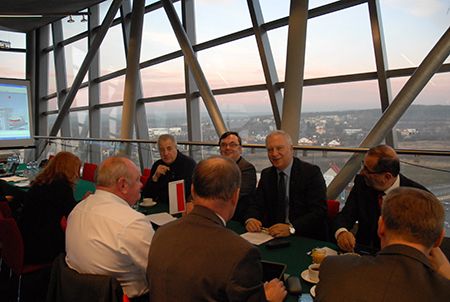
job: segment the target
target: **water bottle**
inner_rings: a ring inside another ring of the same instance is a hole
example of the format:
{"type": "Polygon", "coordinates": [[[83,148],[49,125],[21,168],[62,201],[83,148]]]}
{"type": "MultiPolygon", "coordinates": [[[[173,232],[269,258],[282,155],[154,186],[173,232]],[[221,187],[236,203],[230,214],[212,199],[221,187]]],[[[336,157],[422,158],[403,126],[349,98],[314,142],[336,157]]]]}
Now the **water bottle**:
{"type": "Polygon", "coordinates": [[[6,171],[9,172],[11,170],[13,158],[12,158],[10,155],[7,159],[6,171]]]}

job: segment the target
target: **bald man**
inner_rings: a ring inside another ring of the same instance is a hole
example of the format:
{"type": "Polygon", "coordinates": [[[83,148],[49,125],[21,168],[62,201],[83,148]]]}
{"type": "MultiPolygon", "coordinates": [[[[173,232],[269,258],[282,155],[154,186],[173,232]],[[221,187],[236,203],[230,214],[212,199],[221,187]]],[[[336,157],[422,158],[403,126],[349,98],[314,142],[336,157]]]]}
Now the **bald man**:
{"type": "Polygon", "coordinates": [[[140,299],[147,300],[148,286],[146,276],[147,258],[151,240],[154,232],[151,225],[145,216],[131,208],[140,198],[140,191],[142,187],[139,169],[132,161],[124,157],[110,157],[99,166],[97,177],[96,192],[77,205],[69,216],[66,232],[66,261],[69,267],[83,274],[107,275],[116,278],[121,285],[125,294],[133,301],[140,299]]]}
{"type": "Polygon", "coordinates": [[[342,210],[336,217],[333,224],[333,228],[338,245],[343,251],[350,251],[354,250],[356,243],[374,250],[379,250],[380,246],[380,242],[377,232],[377,224],[383,199],[385,195],[394,189],[400,187],[413,187],[426,190],[426,188],[415,182],[400,174],[400,164],[398,156],[394,149],[386,145],[380,145],[370,149],[365,156],[360,173],[355,178],[353,187],[342,210]],[[358,220],[358,228],[356,236],[350,231],[356,223],[358,220]]]}

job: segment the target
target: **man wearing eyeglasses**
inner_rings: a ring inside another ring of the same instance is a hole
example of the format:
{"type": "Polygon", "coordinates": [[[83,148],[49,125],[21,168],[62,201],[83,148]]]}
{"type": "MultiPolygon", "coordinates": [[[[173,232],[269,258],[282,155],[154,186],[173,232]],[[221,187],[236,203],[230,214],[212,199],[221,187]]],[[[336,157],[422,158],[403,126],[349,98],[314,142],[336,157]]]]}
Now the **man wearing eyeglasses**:
{"type": "Polygon", "coordinates": [[[242,152],[242,142],[238,132],[229,131],[222,134],[219,140],[220,155],[231,159],[236,162],[241,172],[241,183],[238,203],[232,220],[236,220],[244,223],[244,217],[251,199],[254,195],[256,187],[256,170],[253,164],[250,163],[241,156],[242,152]]]}
{"type": "Polygon", "coordinates": [[[385,145],[380,145],[370,149],[365,156],[360,173],[355,178],[353,187],[348,197],[344,207],[336,217],[333,224],[333,229],[338,246],[345,251],[354,251],[356,243],[371,250],[379,250],[380,246],[380,242],[377,232],[377,225],[382,202],[385,195],[394,189],[400,187],[414,187],[424,190],[428,189],[400,174],[400,164],[398,156],[392,147],[385,145]],[[358,220],[358,229],[356,233],[356,238],[350,231],[354,226],[358,220]]]}

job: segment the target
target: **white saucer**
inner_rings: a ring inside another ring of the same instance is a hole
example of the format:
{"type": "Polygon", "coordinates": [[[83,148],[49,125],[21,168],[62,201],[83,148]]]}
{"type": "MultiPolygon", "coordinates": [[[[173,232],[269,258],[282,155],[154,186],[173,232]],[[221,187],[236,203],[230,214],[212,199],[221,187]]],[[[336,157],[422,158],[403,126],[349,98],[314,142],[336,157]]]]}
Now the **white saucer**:
{"type": "Polygon", "coordinates": [[[301,274],[301,277],[306,281],[310,283],[317,284],[318,282],[318,280],[314,280],[310,279],[308,269],[304,270],[301,274]]]}
{"type": "Polygon", "coordinates": [[[140,206],[145,207],[151,207],[157,204],[156,202],[152,200],[150,201],[144,200],[146,201],[141,202],[140,205],[140,206]]]}
{"type": "Polygon", "coordinates": [[[310,292],[310,293],[313,298],[315,298],[316,294],[315,289],[316,291],[316,285],[315,285],[311,287],[310,292]]]}

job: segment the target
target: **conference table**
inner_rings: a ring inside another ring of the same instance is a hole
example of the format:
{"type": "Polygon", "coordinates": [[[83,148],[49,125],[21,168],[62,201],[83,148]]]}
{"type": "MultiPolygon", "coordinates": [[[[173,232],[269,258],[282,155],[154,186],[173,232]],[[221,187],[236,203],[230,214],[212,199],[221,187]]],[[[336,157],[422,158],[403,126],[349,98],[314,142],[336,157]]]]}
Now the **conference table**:
{"type": "MultiPolygon", "coordinates": [[[[287,264],[286,272],[287,274],[296,276],[301,279],[302,289],[302,296],[297,297],[293,295],[288,295],[285,301],[300,301],[304,302],[311,301],[310,292],[311,287],[314,285],[304,280],[300,277],[301,272],[307,269],[312,262],[312,259],[309,253],[312,249],[320,247],[328,247],[337,250],[337,246],[333,243],[316,240],[304,237],[292,236],[285,238],[290,243],[289,246],[280,248],[272,249],[267,248],[264,244],[258,246],[263,260],[287,264]]],[[[168,205],[166,204],[157,203],[157,204],[151,207],[136,206],[138,211],[146,215],[164,212],[168,212],[168,205]]],[[[236,221],[229,221],[227,227],[239,234],[246,233],[245,229],[243,225],[236,221]]]]}
{"type": "MultiPolygon", "coordinates": [[[[284,238],[289,242],[289,246],[275,249],[269,249],[263,244],[258,246],[262,259],[267,261],[283,263],[287,265],[286,272],[287,274],[296,276],[300,278],[302,286],[302,295],[298,297],[289,294],[285,301],[302,301],[304,302],[311,301],[310,290],[313,285],[300,277],[301,272],[307,269],[312,262],[309,252],[313,249],[319,247],[328,247],[337,250],[336,244],[328,242],[320,241],[308,238],[295,236],[284,238]]],[[[95,192],[95,183],[80,179],[76,184],[74,192],[74,197],[79,202],[88,191],[95,192]]],[[[168,212],[168,204],[158,203],[151,207],[142,207],[139,202],[134,208],[138,211],[146,215],[159,213],[168,212]]],[[[231,221],[226,226],[239,234],[245,233],[245,228],[239,222],[231,221]]],[[[21,190],[26,190],[26,187],[20,187],[21,190]]]]}

